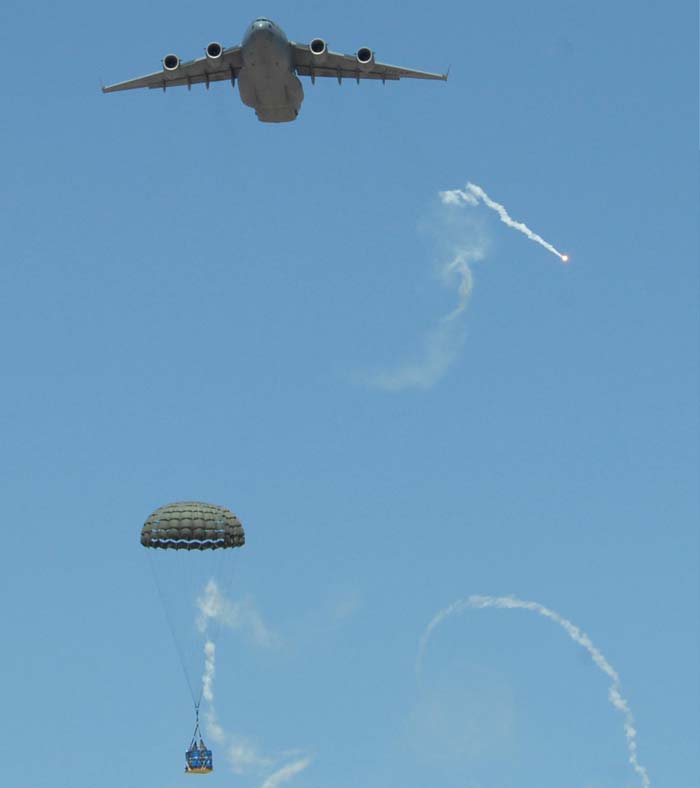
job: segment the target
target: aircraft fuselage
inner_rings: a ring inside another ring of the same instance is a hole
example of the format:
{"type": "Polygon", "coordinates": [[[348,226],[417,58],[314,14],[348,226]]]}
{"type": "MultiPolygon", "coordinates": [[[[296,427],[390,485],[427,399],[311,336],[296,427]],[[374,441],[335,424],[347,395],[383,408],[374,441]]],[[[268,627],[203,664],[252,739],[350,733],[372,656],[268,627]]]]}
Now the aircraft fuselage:
{"type": "Polygon", "coordinates": [[[238,84],[241,100],[248,106],[254,109],[259,120],[266,122],[285,122],[295,120],[299,112],[304,96],[302,84],[294,72],[292,49],[286,35],[279,27],[269,20],[260,18],[254,21],[246,31],[241,47],[243,66],[238,76],[238,84]]]}

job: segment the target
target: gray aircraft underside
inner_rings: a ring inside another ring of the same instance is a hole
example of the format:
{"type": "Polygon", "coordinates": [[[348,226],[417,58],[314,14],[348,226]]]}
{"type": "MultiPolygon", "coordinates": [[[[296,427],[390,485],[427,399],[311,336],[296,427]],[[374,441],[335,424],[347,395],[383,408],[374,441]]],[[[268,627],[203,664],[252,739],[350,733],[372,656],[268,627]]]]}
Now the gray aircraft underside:
{"type": "Polygon", "coordinates": [[[283,122],[296,120],[304,97],[302,85],[297,75],[310,77],[313,83],[319,77],[332,77],[341,82],[343,78],[352,79],[398,80],[402,78],[413,78],[433,80],[447,80],[447,75],[407,69],[376,62],[372,50],[362,46],[354,56],[329,52],[325,41],[319,38],[313,39],[308,46],[290,42],[283,31],[273,21],[259,17],[247,29],[241,45],[226,49],[216,41],[206,47],[206,57],[184,63],[175,55],[167,55],[163,60],[163,70],[152,74],[101,88],[105,93],[140,88],[162,89],[204,83],[208,89],[211,82],[226,80],[238,85],[242,102],[253,109],[261,122],[283,122]]]}

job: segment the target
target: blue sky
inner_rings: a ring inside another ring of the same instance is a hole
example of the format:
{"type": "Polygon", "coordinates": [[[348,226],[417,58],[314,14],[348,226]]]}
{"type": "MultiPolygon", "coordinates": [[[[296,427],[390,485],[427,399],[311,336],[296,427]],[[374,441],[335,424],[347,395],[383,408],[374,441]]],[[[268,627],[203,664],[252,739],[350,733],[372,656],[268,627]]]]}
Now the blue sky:
{"type": "Polygon", "coordinates": [[[205,500],[230,507],[244,522],[249,542],[233,557],[232,614],[217,641],[216,711],[225,739],[215,747],[216,785],[400,788],[608,788],[641,784],[628,764],[622,717],[607,702],[608,680],[560,628],[528,611],[472,610],[444,622],[432,635],[419,678],[413,671],[421,635],[437,611],[469,594],[512,595],[544,604],[584,629],[615,668],[637,721],[639,756],[654,784],[690,788],[698,777],[698,389],[697,10],[695,4],[535,2],[457,3],[220,3],[23,3],[5,0],[0,11],[0,37],[6,65],[0,138],[0,329],[2,333],[0,475],[5,523],[2,565],[5,635],[0,661],[6,715],[0,747],[9,785],[176,786],[193,720],[189,695],[138,537],[147,514],[170,500],[205,500]],[[452,72],[448,83],[309,84],[299,121],[278,126],[260,124],[227,84],[199,90],[101,95],[98,85],[156,70],[164,53],[197,56],[210,39],[233,45],[257,15],[268,14],[296,41],[320,35],[341,52],[369,44],[388,63],[452,72]],[[426,339],[458,302],[455,280],[439,276],[446,260],[479,238],[485,257],[471,265],[475,285],[446,365],[420,386],[376,387],[376,375],[425,358],[426,339]],[[483,206],[448,213],[438,195],[474,182],[572,259],[568,266],[503,223],[483,206]]]}

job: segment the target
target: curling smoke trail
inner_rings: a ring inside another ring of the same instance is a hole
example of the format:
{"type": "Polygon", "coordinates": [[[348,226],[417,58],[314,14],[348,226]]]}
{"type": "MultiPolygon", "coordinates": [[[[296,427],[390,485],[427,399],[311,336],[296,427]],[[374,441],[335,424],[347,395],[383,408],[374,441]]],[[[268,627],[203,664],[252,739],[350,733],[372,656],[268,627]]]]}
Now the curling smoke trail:
{"type": "Polygon", "coordinates": [[[408,388],[429,388],[442,378],[457,356],[464,342],[465,337],[463,316],[466,312],[473,287],[472,265],[484,259],[489,244],[476,227],[472,226],[470,236],[451,243],[450,257],[439,265],[439,274],[442,280],[450,285],[454,283],[457,294],[457,304],[451,311],[443,316],[423,337],[423,351],[414,358],[365,378],[366,383],[388,391],[396,391],[408,388]]]}
{"type": "Polygon", "coordinates": [[[429,388],[441,379],[457,357],[465,339],[464,315],[467,309],[474,284],[472,269],[474,263],[484,260],[489,244],[478,224],[470,219],[469,232],[465,235],[463,225],[459,234],[455,236],[451,206],[464,206],[477,207],[482,203],[499,214],[502,222],[522,233],[567,263],[569,258],[523,223],[513,220],[502,205],[491,199],[481,187],[469,181],[464,190],[455,189],[439,192],[440,201],[449,209],[441,216],[446,222],[441,231],[441,244],[448,244],[449,256],[439,267],[439,273],[444,282],[450,285],[454,283],[457,294],[457,305],[424,335],[422,351],[398,364],[372,374],[359,377],[362,382],[389,391],[396,391],[408,388],[429,388]]]}
{"type": "Polygon", "coordinates": [[[420,641],[416,665],[416,670],[420,673],[425,650],[433,631],[448,618],[471,609],[481,609],[485,608],[529,610],[551,620],[563,628],[570,638],[588,652],[596,666],[612,680],[607,694],[611,705],[623,715],[629,762],[641,781],[643,788],[648,788],[651,784],[646,768],[640,765],[638,759],[637,734],[634,717],[627,701],[622,695],[619,675],[587,635],[571,622],[552,610],[536,602],[524,601],[511,596],[501,597],[479,596],[472,596],[455,602],[435,615],[428,625],[420,641]]]}
{"type": "Polygon", "coordinates": [[[457,205],[463,202],[471,206],[477,206],[480,200],[489,208],[495,211],[504,224],[522,233],[531,240],[539,244],[566,263],[569,259],[567,255],[561,253],[551,244],[535,233],[524,223],[513,220],[507,212],[504,206],[491,199],[483,189],[477,185],[470,182],[466,184],[466,191],[458,190],[443,191],[439,194],[444,205],[457,205]]]}

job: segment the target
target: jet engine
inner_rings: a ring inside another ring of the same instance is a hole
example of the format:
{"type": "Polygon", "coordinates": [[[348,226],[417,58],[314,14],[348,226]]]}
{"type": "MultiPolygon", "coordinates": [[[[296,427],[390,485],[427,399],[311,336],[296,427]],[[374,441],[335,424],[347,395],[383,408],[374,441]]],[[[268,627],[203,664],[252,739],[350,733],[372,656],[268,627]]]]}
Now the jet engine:
{"type": "Polygon", "coordinates": [[[178,69],[180,65],[180,59],[177,55],[169,54],[164,57],[162,61],[164,70],[167,71],[174,71],[178,69]]]}
{"type": "Polygon", "coordinates": [[[214,62],[218,61],[222,58],[223,52],[223,47],[221,43],[217,42],[212,42],[207,45],[205,52],[208,60],[214,62]]]}
{"type": "Polygon", "coordinates": [[[327,42],[323,39],[319,38],[314,38],[310,43],[309,47],[315,63],[320,64],[326,61],[328,52],[327,42]]]}
{"type": "Polygon", "coordinates": [[[361,70],[368,71],[373,67],[375,60],[374,52],[370,49],[366,47],[362,47],[357,50],[356,59],[361,70]]]}

